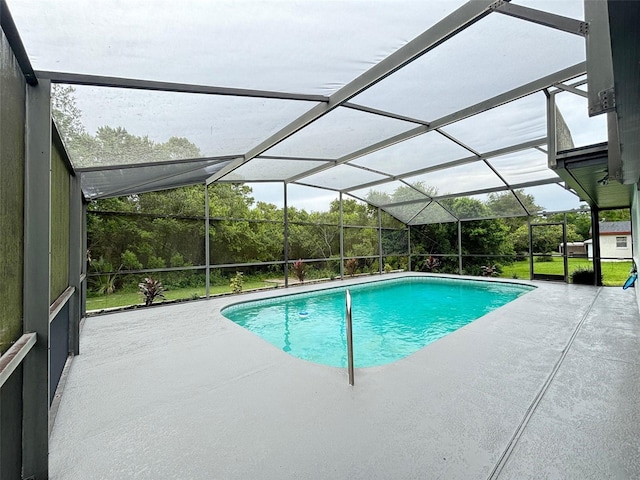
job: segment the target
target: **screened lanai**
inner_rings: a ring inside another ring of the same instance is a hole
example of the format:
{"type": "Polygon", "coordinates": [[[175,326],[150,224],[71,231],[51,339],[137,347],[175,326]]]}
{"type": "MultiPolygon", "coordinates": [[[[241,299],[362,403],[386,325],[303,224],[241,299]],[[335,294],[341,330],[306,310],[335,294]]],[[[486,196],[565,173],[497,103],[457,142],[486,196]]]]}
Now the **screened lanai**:
{"type": "Polygon", "coordinates": [[[409,227],[413,226],[591,210],[594,236],[598,231],[597,213],[602,209],[631,208],[634,234],[637,223],[637,183],[640,172],[638,122],[638,7],[634,2],[569,0],[315,1],[170,1],[136,2],[65,0],[1,0],[2,29],[2,193],[5,252],[2,259],[7,278],[2,295],[12,299],[3,310],[2,354],[11,353],[11,365],[3,354],[3,421],[3,458],[14,458],[6,472],[22,471],[23,478],[47,478],[48,418],[58,379],[51,381],[50,370],[61,371],[68,354],[79,354],[79,329],[86,289],[86,211],[88,202],[191,185],[250,184],[257,190],[276,187],[286,208],[288,191],[305,188],[308,204],[326,193],[367,203],[409,227]],[[496,192],[510,199],[479,212],[459,208],[454,199],[466,198],[485,203],[496,192]],[[49,343],[55,331],[67,331],[64,348],[49,354],[49,343]],[[70,115],[71,123],[51,118],[56,108],[70,115]],[[122,130],[144,140],[137,144],[126,142],[122,130]],[[73,91],[73,107],[56,94],[73,91]],[[94,147],[111,134],[108,148],[94,147]],[[530,211],[529,197],[535,198],[536,210],[530,211]]]}
{"type": "MultiPolygon", "coordinates": [[[[571,133],[567,140],[574,147],[606,142],[606,123],[601,115],[590,119],[586,107],[586,52],[583,5],[581,1],[530,5],[510,3],[445,1],[380,4],[363,10],[358,2],[278,3],[274,4],[219,2],[209,8],[199,3],[183,9],[179,22],[156,4],[79,6],[69,2],[47,8],[40,2],[22,2],[10,7],[38,77],[74,87],[83,129],[91,134],[104,125],[117,126],[160,143],[174,136],[189,139],[201,154],[196,158],[183,158],[189,151],[165,158],[150,151],[122,150],[94,154],[63,135],[73,169],[81,174],[82,191],[88,200],[206,182],[280,182],[313,186],[343,192],[383,209],[408,225],[454,221],[465,215],[444,206],[441,199],[503,191],[535,192],[549,212],[578,208],[580,200],[549,167],[547,108],[558,108],[571,133]],[[95,18],[128,18],[127,22],[97,23],[106,30],[96,36],[95,18]]],[[[515,196],[511,210],[491,213],[496,216],[528,215],[526,208],[515,196]]]]}

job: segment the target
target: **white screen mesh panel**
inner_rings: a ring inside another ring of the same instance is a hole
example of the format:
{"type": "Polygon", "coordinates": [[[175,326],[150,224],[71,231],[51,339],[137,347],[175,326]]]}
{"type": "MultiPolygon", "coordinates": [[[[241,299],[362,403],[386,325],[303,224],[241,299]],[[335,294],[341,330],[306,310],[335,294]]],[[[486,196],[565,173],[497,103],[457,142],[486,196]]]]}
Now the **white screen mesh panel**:
{"type": "Polygon", "coordinates": [[[339,190],[348,189],[358,185],[385,179],[385,176],[347,165],[340,165],[303,178],[298,181],[303,184],[339,190]]]}
{"type": "Polygon", "coordinates": [[[76,86],[74,95],[78,107],[82,112],[82,123],[89,134],[98,137],[104,132],[100,127],[123,128],[132,136],[140,137],[156,144],[166,142],[173,137],[184,138],[193,146],[164,156],[163,152],[153,148],[147,148],[143,141],[130,141],[118,149],[101,150],[98,155],[86,152],[83,148],[74,148],[74,144],[66,139],[74,165],[83,166],[127,164],[207,156],[241,155],[314,106],[314,102],[150,91],[95,87],[76,86]]]}
{"type": "Polygon", "coordinates": [[[326,1],[190,0],[164,0],[124,2],[117,0],[9,0],[10,7],[26,43],[36,69],[208,85],[317,94],[330,94],[415,37],[462,4],[464,0],[450,0],[446,2],[382,1],[366,4],[357,0],[326,1]]]}
{"type": "Polygon", "coordinates": [[[425,208],[420,211],[416,216],[411,219],[410,224],[415,225],[437,223],[443,223],[452,222],[458,220],[454,216],[437,202],[432,202],[425,208]]]}
{"type": "Polygon", "coordinates": [[[506,187],[504,183],[500,180],[490,168],[481,161],[475,162],[447,169],[435,171],[405,179],[406,183],[413,184],[419,183],[434,190],[437,196],[456,194],[477,191],[490,188],[506,187]]]}
{"type": "Polygon", "coordinates": [[[208,177],[227,165],[228,161],[217,162],[203,161],[200,162],[147,166],[138,166],[133,168],[115,169],[96,171],[82,172],[81,183],[85,197],[91,199],[126,195],[172,188],[179,186],[191,185],[204,182],[208,177]]]}
{"type": "Polygon", "coordinates": [[[510,185],[516,185],[545,180],[553,179],[557,181],[560,180],[554,171],[548,168],[548,159],[547,154],[536,149],[525,150],[505,155],[489,158],[488,161],[505,180],[510,185]]]}
{"type": "Polygon", "coordinates": [[[586,98],[567,92],[563,92],[556,95],[556,105],[571,133],[571,137],[574,143],[574,147],[581,147],[607,141],[607,122],[606,115],[600,115],[592,117],[588,117],[588,103],[586,98]]]}
{"type": "Polygon", "coordinates": [[[221,178],[221,181],[243,182],[258,181],[283,181],[293,176],[298,175],[320,166],[326,165],[327,162],[288,159],[266,158],[257,157],[248,162],[221,178]]]}
{"type": "Polygon", "coordinates": [[[582,37],[499,14],[493,14],[473,25],[416,61],[354,98],[353,102],[427,121],[432,121],[461,109],[578,63],[585,60],[585,43],[582,37]],[[474,88],[468,88],[471,81],[474,88]]]}
{"type": "Polygon", "coordinates": [[[398,175],[441,164],[454,160],[471,156],[470,152],[437,132],[432,131],[358,158],[350,163],[393,175],[398,175]]]}
{"type": "Polygon", "coordinates": [[[570,191],[557,184],[552,184],[526,188],[521,191],[516,191],[517,196],[521,194],[530,195],[535,199],[535,203],[541,207],[542,211],[553,212],[577,209],[581,208],[586,205],[580,201],[579,197],[570,191]]]}
{"type": "Polygon", "coordinates": [[[330,112],[297,133],[265,152],[265,155],[276,156],[331,159],[336,159],[377,142],[414,128],[416,124],[375,115],[347,108],[341,107],[330,112]]]}
{"type": "Polygon", "coordinates": [[[374,205],[380,206],[416,200],[423,200],[428,201],[429,199],[424,193],[400,181],[394,181],[362,189],[350,191],[349,194],[362,199],[374,205]]]}
{"type": "Polygon", "coordinates": [[[536,93],[465,119],[447,126],[444,130],[480,153],[484,153],[533,140],[546,137],[546,99],[543,93],[536,93]]]}

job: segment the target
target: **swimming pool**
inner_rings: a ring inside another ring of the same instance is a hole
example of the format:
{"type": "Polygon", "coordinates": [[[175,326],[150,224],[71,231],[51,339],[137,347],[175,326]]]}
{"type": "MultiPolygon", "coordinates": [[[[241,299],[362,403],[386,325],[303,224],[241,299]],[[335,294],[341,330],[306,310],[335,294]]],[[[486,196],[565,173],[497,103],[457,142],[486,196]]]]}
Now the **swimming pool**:
{"type": "MultiPolygon", "coordinates": [[[[452,332],[529,291],[535,287],[509,283],[430,277],[406,277],[390,280],[377,281],[348,287],[352,295],[354,359],[356,368],[386,364],[407,356],[447,334],[452,332]]],[[[265,300],[252,301],[230,306],[221,311],[224,316],[292,355],[305,360],[337,367],[345,367],[347,362],[345,320],[345,286],[311,292],[287,295],[265,300]]]]}

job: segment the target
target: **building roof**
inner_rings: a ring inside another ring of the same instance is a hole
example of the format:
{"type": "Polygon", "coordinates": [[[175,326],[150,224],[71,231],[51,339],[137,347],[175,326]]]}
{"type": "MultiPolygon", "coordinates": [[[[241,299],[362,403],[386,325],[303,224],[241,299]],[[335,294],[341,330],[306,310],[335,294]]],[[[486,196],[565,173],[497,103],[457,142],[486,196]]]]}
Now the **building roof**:
{"type": "Polygon", "coordinates": [[[615,234],[631,234],[631,221],[618,221],[616,222],[599,222],[600,235],[615,234]]]}

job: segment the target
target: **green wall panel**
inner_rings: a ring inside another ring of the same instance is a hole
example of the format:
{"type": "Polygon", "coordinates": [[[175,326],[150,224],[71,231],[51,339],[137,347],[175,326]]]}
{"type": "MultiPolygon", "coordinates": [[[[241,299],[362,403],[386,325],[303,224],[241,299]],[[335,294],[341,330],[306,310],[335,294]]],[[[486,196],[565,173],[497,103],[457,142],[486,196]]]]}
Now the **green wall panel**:
{"type": "Polygon", "coordinates": [[[1,278],[0,285],[0,353],[4,353],[9,347],[22,333],[22,317],[23,249],[24,159],[25,92],[26,84],[3,32],[0,41],[0,261],[1,278]]]}
{"type": "Polygon", "coordinates": [[[53,303],[58,296],[65,291],[69,284],[69,223],[70,193],[70,180],[68,170],[54,142],[52,146],[51,167],[51,271],[50,294],[50,303],[53,303]]]}

